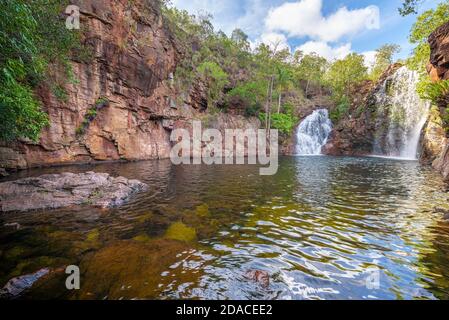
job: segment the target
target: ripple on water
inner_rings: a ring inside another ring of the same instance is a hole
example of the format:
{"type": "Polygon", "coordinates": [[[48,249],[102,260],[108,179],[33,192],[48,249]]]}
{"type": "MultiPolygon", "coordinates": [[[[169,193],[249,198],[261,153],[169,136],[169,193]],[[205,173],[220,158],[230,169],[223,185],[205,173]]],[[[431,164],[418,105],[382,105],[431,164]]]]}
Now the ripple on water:
{"type": "MultiPolygon", "coordinates": [[[[129,298],[280,299],[374,299],[449,298],[449,228],[434,207],[449,209],[445,184],[436,173],[413,162],[374,158],[301,157],[281,159],[279,173],[273,177],[259,176],[257,166],[172,166],[169,161],[160,161],[57,168],[23,172],[17,175],[37,175],[47,172],[69,171],[76,172],[91,170],[140,179],[152,186],[149,191],[138,196],[121,208],[107,211],[83,207],[28,214],[1,215],[0,244],[0,282],[4,283],[14,276],[33,272],[43,267],[59,267],[68,263],[89,267],[86,283],[93,284],[76,295],[69,295],[50,281],[43,296],[70,298],[129,298]],[[244,277],[247,270],[262,270],[270,273],[270,285],[266,287],[244,277]],[[22,229],[18,230],[4,226],[18,221],[22,229]]],[[[43,295],[38,289],[29,293],[30,297],[43,295]]]]}

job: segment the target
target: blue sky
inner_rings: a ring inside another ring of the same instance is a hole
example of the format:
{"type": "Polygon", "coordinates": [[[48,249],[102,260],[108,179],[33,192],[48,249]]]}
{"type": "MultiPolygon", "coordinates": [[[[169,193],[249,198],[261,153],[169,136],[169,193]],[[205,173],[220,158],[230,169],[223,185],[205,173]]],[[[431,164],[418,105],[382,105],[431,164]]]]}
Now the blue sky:
{"type": "MultiPolygon", "coordinates": [[[[350,52],[356,52],[364,54],[369,62],[374,59],[374,50],[386,43],[400,44],[402,49],[396,58],[405,58],[410,52],[412,47],[408,42],[409,31],[417,16],[401,17],[398,12],[402,0],[246,0],[172,0],[176,7],[187,10],[193,14],[207,12],[213,15],[213,22],[216,29],[230,34],[234,28],[242,28],[250,37],[251,42],[255,45],[261,42],[274,45],[287,46],[292,50],[300,49],[306,52],[317,52],[330,60],[343,57],[350,52]]],[[[420,11],[435,7],[439,0],[425,0],[421,6],[420,11]]]]}

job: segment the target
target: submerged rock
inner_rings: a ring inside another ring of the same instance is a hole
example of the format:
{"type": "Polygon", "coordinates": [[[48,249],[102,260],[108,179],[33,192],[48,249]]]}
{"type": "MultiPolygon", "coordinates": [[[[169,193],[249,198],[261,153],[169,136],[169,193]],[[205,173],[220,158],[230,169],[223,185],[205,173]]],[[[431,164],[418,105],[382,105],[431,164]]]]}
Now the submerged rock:
{"type": "Polygon", "coordinates": [[[25,275],[14,278],[8,281],[8,282],[0,291],[0,299],[9,299],[14,298],[19,296],[26,290],[32,287],[34,283],[47,274],[51,271],[47,268],[43,268],[32,274],[25,275]]]}
{"type": "Polygon", "coordinates": [[[43,175],[39,177],[32,177],[8,182],[0,183],[0,212],[19,211],[25,211],[39,209],[52,209],[76,205],[86,204],[102,208],[108,208],[121,205],[133,194],[147,189],[147,185],[137,180],[130,180],[123,177],[112,177],[106,173],[87,172],[79,174],[69,173],[43,175]]]}
{"type": "Polygon", "coordinates": [[[153,299],[161,296],[162,292],[168,289],[170,292],[174,293],[175,284],[192,283],[197,283],[202,276],[201,272],[196,273],[184,272],[182,265],[178,263],[186,258],[191,248],[187,243],[179,241],[166,239],[149,239],[145,242],[137,241],[119,241],[101,249],[90,256],[86,256],[81,262],[80,268],[83,272],[81,289],[73,292],[72,299],[107,299],[111,300],[128,299],[153,299]]]}
{"type": "Polygon", "coordinates": [[[246,272],[244,276],[246,279],[251,280],[258,283],[259,284],[264,288],[266,288],[269,286],[270,282],[270,277],[268,273],[269,272],[258,270],[250,270],[246,272]]]}
{"type": "Polygon", "coordinates": [[[184,223],[180,222],[175,222],[167,229],[165,237],[168,239],[176,240],[180,241],[189,242],[195,241],[197,237],[195,229],[187,226],[184,223]]]}

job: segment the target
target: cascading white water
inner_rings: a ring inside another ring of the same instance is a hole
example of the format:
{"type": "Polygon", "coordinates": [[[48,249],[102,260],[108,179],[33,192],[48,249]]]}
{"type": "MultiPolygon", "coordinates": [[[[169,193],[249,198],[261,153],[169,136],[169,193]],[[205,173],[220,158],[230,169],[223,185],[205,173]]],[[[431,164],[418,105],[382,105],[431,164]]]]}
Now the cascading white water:
{"type": "Polygon", "coordinates": [[[416,91],[416,86],[419,79],[417,73],[406,68],[402,67],[392,75],[386,79],[375,96],[377,108],[376,138],[374,145],[374,154],[377,155],[415,159],[417,158],[418,149],[421,132],[427,119],[431,103],[421,100],[416,91]]]}
{"type": "Polygon", "coordinates": [[[326,144],[329,136],[332,130],[332,123],[329,117],[329,113],[327,109],[321,109],[315,111],[302,121],[297,130],[297,138],[296,153],[299,155],[320,155],[322,147],[326,144]]]}

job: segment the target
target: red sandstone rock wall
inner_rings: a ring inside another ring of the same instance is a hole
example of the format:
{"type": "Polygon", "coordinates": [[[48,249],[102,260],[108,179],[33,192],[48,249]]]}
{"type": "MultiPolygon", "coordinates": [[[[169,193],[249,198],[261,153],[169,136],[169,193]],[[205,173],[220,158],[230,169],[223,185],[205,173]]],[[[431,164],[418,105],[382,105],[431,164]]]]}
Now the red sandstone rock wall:
{"type": "MultiPolygon", "coordinates": [[[[433,81],[445,80],[449,79],[449,22],[448,22],[436,30],[429,38],[429,42],[431,49],[431,55],[428,67],[428,71],[433,81]]],[[[440,152],[436,153],[436,158],[433,162],[433,167],[439,171],[447,181],[449,178],[449,148],[448,139],[446,138],[447,132],[443,129],[442,122],[438,128],[441,132],[437,137],[439,142],[436,146],[436,150],[440,152]]],[[[445,112],[445,109],[449,106],[442,102],[442,105],[438,106],[441,112],[445,112]]],[[[445,100],[449,102],[449,97],[445,100]]]]}
{"type": "Polygon", "coordinates": [[[190,93],[177,93],[170,85],[180,54],[177,50],[176,43],[168,29],[156,1],[140,0],[133,1],[121,0],[79,0],[71,2],[81,7],[81,26],[84,32],[84,43],[93,50],[94,56],[91,62],[73,62],[73,70],[77,84],[67,84],[68,100],[63,102],[57,99],[48,88],[42,87],[37,93],[43,103],[43,107],[50,117],[50,126],[44,130],[38,143],[27,141],[0,145],[0,168],[13,169],[78,162],[89,162],[99,160],[138,160],[164,158],[169,156],[171,146],[169,138],[172,129],[196,117],[207,108],[204,86],[200,85],[192,89],[190,93]],[[86,113],[93,108],[97,108],[97,114],[82,131],[83,123],[87,117],[86,113]],[[97,107],[99,99],[108,100],[101,108],[97,107]]]}
{"type": "Polygon", "coordinates": [[[84,42],[93,49],[94,57],[90,63],[73,62],[73,70],[78,83],[67,85],[68,98],[66,102],[59,101],[53,96],[48,88],[39,88],[38,93],[50,118],[51,125],[43,131],[39,143],[24,142],[3,146],[0,151],[1,166],[8,168],[20,168],[71,162],[79,162],[96,160],[141,159],[148,159],[168,156],[169,149],[168,132],[164,127],[162,120],[176,118],[180,114],[170,107],[171,98],[174,94],[168,80],[175,68],[178,54],[173,40],[166,28],[158,8],[153,1],[133,1],[132,5],[126,0],[115,1],[84,0],[73,2],[81,8],[81,27],[86,30],[84,42]],[[109,102],[97,115],[82,134],[77,133],[85,118],[88,110],[94,107],[99,98],[106,98],[109,102]]]}
{"type": "Polygon", "coordinates": [[[444,80],[449,79],[449,22],[442,26],[437,29],[429,38],[429,42],[431,49],[431,53],[430,62],[428,68],[429,73],[434,81],[439,80],[444,80]]]}

